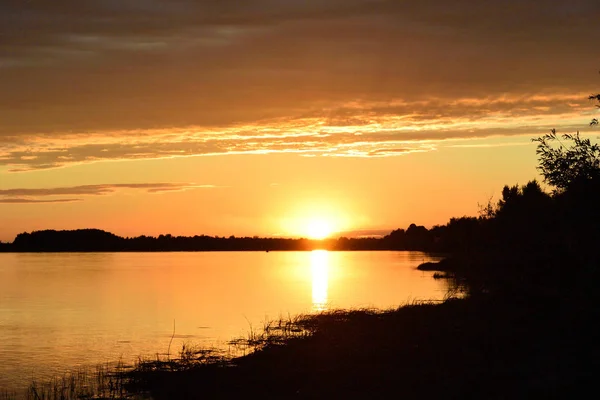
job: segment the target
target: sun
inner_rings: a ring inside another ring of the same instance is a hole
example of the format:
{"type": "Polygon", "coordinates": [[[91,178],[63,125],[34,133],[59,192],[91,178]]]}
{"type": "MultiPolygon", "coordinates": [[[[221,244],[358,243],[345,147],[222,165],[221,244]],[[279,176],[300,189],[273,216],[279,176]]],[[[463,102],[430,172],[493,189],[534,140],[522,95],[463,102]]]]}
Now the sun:
{"type": "Polygon", "coordinates": [[[306,233],[309,238],[319,240],[324,239],[330,236],[333,231],[332,224],[328,221],[324,219],[311,219],[307,221],[306,229],[306,233]]]}
{"type": "Polygon", "coordinates": [[[286,210],[286,214],[277,218],[280,229],[279,235],[286,235],[290,237],[305,238],[315,240],[321,240],[333,237],[354,227],[343,204],[339,204],[329,203],[325,201],[320,202],[308,201],[306,202],[300,202],[291,206],[286,210]]]}

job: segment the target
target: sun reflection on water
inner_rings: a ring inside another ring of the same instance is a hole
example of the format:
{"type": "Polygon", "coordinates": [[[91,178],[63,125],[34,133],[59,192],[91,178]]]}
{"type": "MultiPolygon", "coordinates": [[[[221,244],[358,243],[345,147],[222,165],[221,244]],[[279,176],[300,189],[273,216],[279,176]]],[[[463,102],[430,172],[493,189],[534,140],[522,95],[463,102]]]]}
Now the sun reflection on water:
{"type": "Polygon", "coordinates": [[[328,307],[328,286],[329,264],[329,255],[327,250],[317,250],[311,252],[310,260],[311,264],[312,290],[312,295],[313,311],[325,311],[328,307]]]}

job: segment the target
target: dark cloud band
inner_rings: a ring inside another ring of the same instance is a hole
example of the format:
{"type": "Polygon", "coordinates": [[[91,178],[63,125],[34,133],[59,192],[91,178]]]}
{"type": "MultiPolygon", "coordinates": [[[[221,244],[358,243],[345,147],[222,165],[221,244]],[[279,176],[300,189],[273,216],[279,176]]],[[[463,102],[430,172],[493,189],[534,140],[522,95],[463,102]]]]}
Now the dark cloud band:
{"type": "Polygon", "coordinates": [[[0,203],[19,203],[23,204],[28,203],[64,203],[82,201],[84,197],[74,198],[56,198],[56,196],[96,196],[113,194],[120,190],[143,190],[149,193],[158,193],[196,189],[216,188],[218,186],[210,185],[201,185],[190,183],[129,183],[125,184],[109,184],[85,185],[66,187],[42,188],[22,188],[4,189],[0,190],[0,203]]]}
{"type": "Polygon", "coordinates": [[[34,204],[57,203],[70,203],[74,202],[83,201],[80,199],[72,199],[68,198],[64,199],[41,199],[19,198],[0,198],[0,204],[34,204]]]}
{"type": "Polygon", "coordinates": [[[59,2],[7,0],[0,2],[0,165],[18,172],[109,160],[251,153],[292,152],[313,155],[381,157],[431,150],[423,141],[493,135],[536,134],[555,127],[566,131],[586,125],[584,113],[593,107],[582,100],[597,87],[597,59],[589,56],[600,41],[600,30],[592,29],[600,12],[598,0],[572,0],[568,1],[516,0],[399,1],[393,0],[220,1],[198,0],[64,0],[59,2]]]}

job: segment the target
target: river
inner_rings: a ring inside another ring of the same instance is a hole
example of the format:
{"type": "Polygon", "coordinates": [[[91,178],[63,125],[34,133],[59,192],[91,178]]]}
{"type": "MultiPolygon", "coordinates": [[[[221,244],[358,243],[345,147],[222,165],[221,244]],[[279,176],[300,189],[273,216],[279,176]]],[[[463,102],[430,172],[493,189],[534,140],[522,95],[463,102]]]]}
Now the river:
{"type": "Polygon", "coordinates": [[[12,391],[24,388],[34,379],[43,379],[83,366],[120,360],[130,362],[139,356],[148,357],[166,353],[175,330],[171,353],[177,351],[184,344],[225,347],[230,339],[246,335],[250,329],[259,329],[266,320],[300,313],[317,312],[333,308],[391,307],[419,300],[442,299],[447,291],[446,281],[432,279],[432,274],[415,270],[417,264],[438,258],[419,252],[220,252],[134,253],[0,253],[0,389],[12,391]]]}

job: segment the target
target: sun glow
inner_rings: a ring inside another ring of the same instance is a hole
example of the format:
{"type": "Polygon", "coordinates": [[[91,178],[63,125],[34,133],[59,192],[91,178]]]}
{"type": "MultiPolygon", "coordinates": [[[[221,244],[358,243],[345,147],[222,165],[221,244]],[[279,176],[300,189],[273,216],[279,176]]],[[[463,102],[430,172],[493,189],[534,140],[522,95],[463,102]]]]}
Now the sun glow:
{"type": "Polygon", "coordinates": [[[300,200],[294,205],[286,209],[286,214],[277,218],[277,222],[280,227],[279,235],[306,238],[316,240],[320,240],[330,238],[335,238],[337,235],[349,230],[355,229],[356,225],[356,221],[350,218],[352,214],[346,205],[343,200],[333,199],[322,199],[324,200],[308,201],[304,202],[300,200]]]}
{"type": "Polygon", "coordinates": [[[332,224],[328,221],[324,219],[310,219],[306,225],[306,233],[310,239],[324,239],[328,237],[333,233],[332,224]]]}

